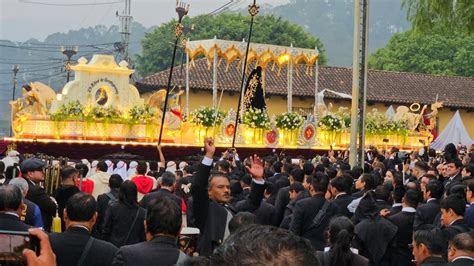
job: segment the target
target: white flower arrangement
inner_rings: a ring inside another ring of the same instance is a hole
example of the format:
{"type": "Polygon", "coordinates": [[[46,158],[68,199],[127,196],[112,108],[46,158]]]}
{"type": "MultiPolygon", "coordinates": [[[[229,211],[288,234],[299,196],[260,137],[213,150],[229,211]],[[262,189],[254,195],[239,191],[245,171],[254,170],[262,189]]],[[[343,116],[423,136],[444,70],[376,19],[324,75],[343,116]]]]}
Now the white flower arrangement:
{"type": "Polygon", "coordinates": [[[303,125],[304,121],[304,117],[299,114],[295,112],[286,112],[276,117],[276,124],[277,128],[282,129],[287,129],[292,130],[300,128],[303,125]]]}
{"type": "Polygon", "coordinates": [[[243,124],[247,125],[252,128],[257,128],[266,129],[270,128],[270,120],[267,113],[266,109],[259,109],[251,107],[244,113],[243,118],[243,124]]]}
{"type": "Polygon", "coordinates": [[[196,125],[206,127],[210,127],[217,126],[221,124],[226,114],[226,113],[222,111],[218,111],[210,107],[201,107],[196,110],[192,112],[191,113],[191,123],[195,124],[196,125]]]}

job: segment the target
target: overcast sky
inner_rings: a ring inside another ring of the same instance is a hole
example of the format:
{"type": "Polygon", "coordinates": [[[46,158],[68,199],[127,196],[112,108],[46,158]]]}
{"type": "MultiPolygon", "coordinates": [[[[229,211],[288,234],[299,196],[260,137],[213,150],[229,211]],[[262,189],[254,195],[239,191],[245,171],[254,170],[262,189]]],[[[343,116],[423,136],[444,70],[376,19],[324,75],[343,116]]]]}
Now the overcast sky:
{"type": "MultiPolygon", "coordinates": [[[[69,30],[76,30],[83,27],[94,26],[99,24],[110,25],[120,23],[115,15],[116,11],[122,12],[125,3],[119,3],[104,5],[70,6],[55,6],[55,4],[82,4],[112,2],[117,2],[122,0],[0,0],[0,39],[6,39],[14,41],[25,41],[31,38],[35,38],[42,41],[48,35],[57,32],[66,32],[69,30]],[[43,4],[35,4],[30,2],[38,2],[43,4]]],[[[131,0],[131,10],[134,20],[148,27],[162,23],[176,17],[174,9],[175,5],[175,0],[131,0]]],[[[188,0],[184,2],[191,4],[189,15],[194,16],[199,14],[208,13],[228,3],[231,0],[188,0]]],[[[258,4],[270,4],[275,5],[287,3],[290,0],[259,0],[258,4]]],[[[251,0],[233,0],[233,2],[238,2],[235,6],[239,8],[245,7],[251,3],[251,0]]]]}

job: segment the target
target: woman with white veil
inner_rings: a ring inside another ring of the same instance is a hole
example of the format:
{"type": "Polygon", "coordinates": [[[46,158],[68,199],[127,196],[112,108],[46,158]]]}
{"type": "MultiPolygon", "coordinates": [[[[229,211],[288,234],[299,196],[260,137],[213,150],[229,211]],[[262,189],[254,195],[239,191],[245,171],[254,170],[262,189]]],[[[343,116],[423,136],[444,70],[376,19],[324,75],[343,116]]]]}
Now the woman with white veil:
{"type": "Polygon", "coordinates": [[[87,177],[89,177],[95,174],[97,169],[97,166],[99,162],[100,161],[94,160],[91,164],[88,172],[86,176],[87,177]]]}
{"type": "Polygon", "coordinates": [[[136,169],[138,165],[139,164],[135,161],[131,161],[129,165],[128,171],[127,173],[128,179],[129,179],[135,176],[136,174],[136,169]]]}
{"type": "Polygon", "coordinates": [[[116,167],[113,172],[115,174],[119,174],[125,182],[126,179],[127,181],[128,175],[126,167],[126,163],[123,161],[119,161],[116,165],[116,167]]]}

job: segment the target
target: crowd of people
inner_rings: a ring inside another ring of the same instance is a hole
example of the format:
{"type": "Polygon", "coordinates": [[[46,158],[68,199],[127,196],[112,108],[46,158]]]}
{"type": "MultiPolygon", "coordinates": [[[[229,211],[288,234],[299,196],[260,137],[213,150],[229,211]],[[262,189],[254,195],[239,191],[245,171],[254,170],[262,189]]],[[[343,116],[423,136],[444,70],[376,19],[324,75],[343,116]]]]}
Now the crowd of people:
{"type": "Polygon", "coordinates": [[[204,140],[204,154],[198,161],[166,162],[161,146],[157,148],[159,161],[81,161],[61,167],[59,187],[49,196],[42,186],[45,177],[43,161],[33,158],[22,160],[17,152],[11,151],[0,163],[0,230],[27,231],[41,239],[40,255],[26,249],[23,254],[29,265],[332,265],[337,266],[358,265],[474,265],[474,150],[449,144],[441,154],[427,148],[418,151],[404,152],[397,149],[381,150],[371,147],[367,150],[364,167],[350,167],[347,152],[328,151],[326,155],[309,158],[273,154],[262,157],[255,155],[241,160],[236,150],[229,149],[218,155],[212,137],[204,140]]]}

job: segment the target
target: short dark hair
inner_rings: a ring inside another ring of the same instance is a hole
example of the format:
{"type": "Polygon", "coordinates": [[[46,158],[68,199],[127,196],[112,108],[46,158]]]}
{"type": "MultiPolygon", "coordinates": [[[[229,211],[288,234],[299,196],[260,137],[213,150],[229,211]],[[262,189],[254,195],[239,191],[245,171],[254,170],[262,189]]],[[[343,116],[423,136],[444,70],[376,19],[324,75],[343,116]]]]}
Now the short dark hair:
{"type": "Polygon", "coordinates": [[[190,164],[186,165],[183,169],[183,171],[189,174],[192,174],[193,173],[193,169],[192,165],[188,165],[190,164]]]}
{"type": "Polygon", "coordinates": [[[427,172],[429,169],[428,163],[427,165],[424,161],[417,161],[416,163],[415,161],[414,167],[424,172],[427,172]]]}
{"type": "Polygon", "coordinates": [[[161,177],[161,185],[169,187],[174,185],[176,181],[176,176],[172,173],[167,171],[163,173],[161,177]]]}
{"type": "Polygon", "coordinates": [[[229,162],[225,160],[221,160],[216,163],[216,164],[218,168],[217,169],[221,168],[225,173],[231,172],[230,171],[231,166],[229,162]]]}
{"type": "Polygon", "coordinates": [[[324,173],[325,172],[325,168],[324,165],[320,164],[317,164],[315,167],[314,173],[315,171],[315,173],[318,172],[324,173]]]}
{"type": "Polygon", "coordinates": [[[99,171],[106,172],[107,172],[108,168],[108,166],[105,161],[101,161],[97,164],[97,168],[99,171]]]}
{"type": "Polygon", "coordinates": [[[281,168],[282,170],[283,164],[281,162],[277,161],[274,164],[273,162],[272,169],[273,169],[275,173],[281,173],[281,168]]]}
{"type": "Polygon", "coordinates": [[[441,199],[440,208],[445,210],[452,209],[457,215],[464,216],[465,210],[466,209],[465,200],[458,195],[449,195],[449,196],[442,200],[441,199]]]}
{"type": "Polygon", "coordinates": [[[123,182],[123,181],[122,177],[118,174],[112,174],[109,179],[109,187],[113,189],[115,189],[120,188],[120,187],[123,182]]]}
{"type": "Polygon", "coordinates": [[[395,186],[394,189],[391,194],[393,199],[394,203],[401,203],[403,197],[406,191],[404,186],[395,186]]]}
{"type": "Polygon", "coordinates": [[[416,208],[420,200],[420,195],[418,191],[413,189],[408,189],[410,190],[407,190],[404,196],[404,202],[411,207],[416,208]]]}
{"type": "Polygon", "coordinates": [[[248,212],[241,212],[232,217],[232,218],[229,222],[228,226],[230,234],[232,234],[242,227],[257,223],[257,218],[255,214],[248,212]]]}
{"type": "Polygon", "coordinates": [[[456,168],[460,168],[463,167],[462,161],[460,159],[456,158],[448,160],[447,159],[446,165],[449,164],[453,163],[454,164],[456,168]]]}
{"type": "Polygon", "coordinates": [[[150,171],[158,171],[158,162],[156,161],[150,161],[149,164],[150,171]]]}
{"type": "Polygon", "coordinates": [[[140,161],[137,163],[137,167],[136,170],[137,174],[141,175],[145,175],[147,171],[147,167],[148,169],[146,162],[142,161],[140,161]]]}
{"type": "Polygon", "coordinates": [[[430,192],[432,198],[440,199],[442,197],[444,190],[443,185],[440,181],[436,180],[430,180],[426,186],[426,192],[430,192]]]}
{"type": "Polygon", "coordinates": [[[375,180],[373,175],[371,174],[365,173],[361,175],[362,180],[365,184],[365,189],[369,189],[370,190],[375,188],[375,180]]]}
{"type": "Polygon", "coordinates": [[[321,173],[317,172],[312,179],[312,184],[311,184],[313,188],[316,192],[324,192],[324,194],[327,190],[328,184],[329,184],[329,180],[326,174],[321,173]]]}
{"type": "Polygon", "coordinates": [[[289,191],[293,191],[297,193],[304,190],[304,187],[301,182],[295,182],[290,185],[289,191]]]}
{"type": "Polygon", "coordinates": [[[240,181],[241,181],[245,184],[247,185],[251,185],[252,179],[252,177],[248,174],[243,175],[240,179],[240,181]]]}
{"type": "Polygon", "coordinates": [[[64,166],[60,171],[61,180],[65,180],[73,178],[79,171],[73,167],[71,166],[64,166]]]}
{"type": "Polygon", "coordinates": [[[11,185],[2,185],[4,186],[0,186],[0,211],[17,211],[22,203],[22,195],[21,191],[18,187],[11,185]]]}
{"type": "Polygon", "coordinates": [[[474,237],[469,233],[460,233],[455,236],[449,241],[449,245],[454,247],[454,248],[458,250],[463,251],[470,253],[474,253],[474,237]]]}
{"type": "Polygon", "coordinates": [[[337,176],[331,180],[330,180],[329,184],[330,182],[331,187],[333,187],[339,192],[346,192],[348,189],[348,182],[346,179],[346,177],[341,176],[337,176]]]}
{"type": "Polygon", "coordinates": [[[159,234],[167,234],[175,236],[179,234],[181,228],[182,222],[182,216],[181,211],[177,203],[173,201],[167,197],[158,197],[157,199],[152,201],[150,205],[147,207],[146,222],[148,232],[154,235],[159,234]]]}
{"type": "Polygon", "coordinates": [[[462,198],[465,198],[466,196],[466,185],[462,183],[456,183],[451,186],[450,186],[448,191],[446,191],[447,196],[452,195],[457,195],[462,198]]]}
{"type": "Polygon", "coordinates": [[[292,265],[296,266],[311,265],[319,265],[318,260],[309,240],[293,234],[286,230],[276,227],[261,225],[250,225],[242,228],[235,233],[230,235],[222,245],[215,250],[211,259],[211,265],[292,265]]]}
{"type": "Polygon", "coordinates": [[[289,163],[285,163],[283,166],[283,171],[284,169],[285,173],[289,174],[293,168],[293,165],[289,163]]]}
{"type": "Polygon", "coordinates": [[[79,171],[80,175],[80,177],[86,177],[86,175],[87,175],[89,171],[89,167],[85,164],[81,162],[80,162],[75,165],[75,169],[77,169],[79,171]]]}
{"type": "Polygon", "coordinates": [[[304,175],[312,175],[314,171],[314,167],[312,163],[308,162],[307,162],[303,164],[303,169],[304,175]]]}
{"type": "Polygon", "coordinates": [[[303,182],[304,177],[304,173],[302,169],[298,168],[293,168],[290,173],[290,176],[292,176],[294,181],[303,182]]]}
{"type": "Polygon", "coordinates": [[[66,208],[68,216],[71,221],[82,222],[89,221],[94,215],[96,213],[97,205],[96,201],[92,195],[82,192],[78,192],[69,198],[66,204],[66,208]]]}
{"type": "Polygon", "coordinates": [[[470,173],[470,176],[474,176],[474,164],[469,164],[465,166],[465,168],[466,172],[470,173]]]}
{"type": "Polygon", "coordinates": [[[441,230],[437,229],[433,229],[429,230],[418,230],[413,233],[413,238],[414,242],[418,245],[422,243],[424,244],[432,255],[440,255],[444,254],[447,248],[447,245],[446,240],[441,230]]]}
{"type": "Polygon", "coordinates": [[[332,168],[327,168],[325,172],[330,180],[337,176],[337,172],[336,168],[330,167],[332,168]]]}
{"type": "Polygon", "coordinates": [[[214,178],[221,177],[226,178],[230,183],[230,178],[228,174],[217,172],[211,172],[210,176],[208,180],[209,187],[210,185],[210,184],[214,178]]]}

